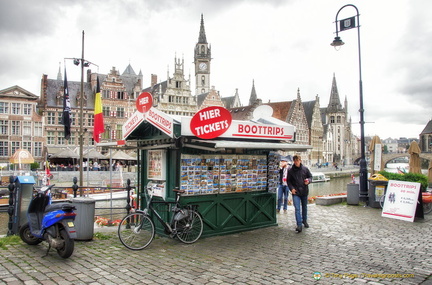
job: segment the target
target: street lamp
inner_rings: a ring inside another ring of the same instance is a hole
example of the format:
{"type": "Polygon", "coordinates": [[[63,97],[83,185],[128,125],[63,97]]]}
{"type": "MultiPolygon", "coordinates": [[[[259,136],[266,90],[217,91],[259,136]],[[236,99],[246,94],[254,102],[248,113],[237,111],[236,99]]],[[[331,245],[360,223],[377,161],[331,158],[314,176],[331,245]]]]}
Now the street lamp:
{"type": "Polygon", "coordinates": [[[357,28],[358,32],[358,48],[359,70],[359,87],[360,107],[359,111],[360,115],[360,126],[361,148],[360,169],[359,173],[360,187],[360,197],[365,199],[368,197],[367,176],[367,168],[365,156],[365,146],[364,125],[365,123],[364,118],[363,95],[362,81],[361,62],[360,34],[359,12],[356,6],[351,4],[347,4],[340,8],[336,15],[335,21],[336,29],[336,36],[330,45],[336,48],[341,47],[344,43],[339,36],[339,32],[341,32],[353,28],[357,28]],[[341,10],[349,6],[355,8],[357,13],[355,16],[338,21],[338,16],[341,10]],[[338,22],[340,23],[339,28],[338,27],[338,22]],[[356,23],[356,18],[357,20],[357,26],[356,23]]]}
{"type": "MultiPolygon", "coordinates": [[[[84,30],[82,33],[82,54],[81,58],[65,58],[68,59],[72,59],[74,64],[77,66],[81,64],[81,71],[80,94],[80,118],[79,141],[79,155],[80,159],[79,168],[79,186],[83,188],[83,157],[84,137],[84,133],[88,130],[84,128],[84,116],[83,112],[84,98],[84,67],[88,67],[92,64],[96,66],[98,65],[84,59],[84,30]]],[[[83,194],[83,190],[84,189],[80,188],[80,196],[84,195],[83,194]]]]}

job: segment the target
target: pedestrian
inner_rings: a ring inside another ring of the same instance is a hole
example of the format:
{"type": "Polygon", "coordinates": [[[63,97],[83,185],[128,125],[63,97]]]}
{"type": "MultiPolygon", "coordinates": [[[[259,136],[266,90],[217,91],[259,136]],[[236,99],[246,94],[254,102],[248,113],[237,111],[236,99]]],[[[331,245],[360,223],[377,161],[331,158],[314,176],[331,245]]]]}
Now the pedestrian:
{"type": "Polygon", "coordinates": [[[288,161],[286,157],[282,157],[280,160],[279,179],[278,193],[277,208],[277,213],[280,213],[281,208],[283,202],[283,210],[285,214],[287,212],[288,198],[289,191],[288,184],[288,172],[289,168],[288,161]]]}
{"type": "Polygon", "coordinates": [[[309,191],[308,186],[312,180],[312,175],[309,169],[302,164],[301,156],[296,154],[293,158],[293,164],[288,173],[288,185],[291,192],[295,211],[296,225],[297,223],[296,232],[301,233],[303,224],[306,228],[310,227],[307,221],[307,211],[308,197],[309,191]]]}

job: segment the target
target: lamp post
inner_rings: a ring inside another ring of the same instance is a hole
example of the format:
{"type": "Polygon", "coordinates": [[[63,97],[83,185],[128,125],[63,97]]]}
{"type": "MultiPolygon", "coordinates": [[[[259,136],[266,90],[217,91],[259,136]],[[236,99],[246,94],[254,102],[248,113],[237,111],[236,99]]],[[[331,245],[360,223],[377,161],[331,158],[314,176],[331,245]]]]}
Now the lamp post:
{"type": "MultiPolygon", "coordinates": [[[[79,131],[79,155],[80,159],[79,166],[79,186],[83,188],[83,161],[84,157],[83,153],[84,143],[84,133],[87,132],[87,128],[84,128],[84,113],[83,109],[84,103],[84,67],[89,67],[91,63],[96,66],[98,65],[84,59],[84,37],[85,33],[82,30],[82,53],[81,58],[65,58],[68,59],[73,59],[73,62],[76,66],[81,65],[81,71],[80,94],[80,110],[79,115],[80,117],[79,122],[80,126],[79,131]]],[[[80,196],[84,195],[83,194],[83,190],[84,189],[80,188],[80,196]]]]}
{"type": "Polygon", "coordinates": [[[340,8],[336,15],[335,21],[336,29],[336,36],[330,46],[338,47],[342,46],[344,43],[339,36],[339,32],[341,32],[353,28],[357,28],[358,32],[358,49],[359,71],[359,91],[360,107],[359,111],[360,115],[360,130],[361,148],[360,169],[359,173],[360,183],[360,198],[366,199],[368,197],[367,176],[367,168],[365,156],[365,146],[364,125],[365,123],[364,118],[363,95],[362,79],[361,58],[360,31],[359,16],[359,12],[356,6],[351,4],[347,4],[340,8]],[[355,16],[341,20],[338,20],[338,16],[341,10],[349,6],[354,7],[357,13],[355,16]],[[338,22],[340,23],[339,28],[338,27],[338,22]],[[357,26],[356,23],[356,18],[357,20],[357,26]]]}

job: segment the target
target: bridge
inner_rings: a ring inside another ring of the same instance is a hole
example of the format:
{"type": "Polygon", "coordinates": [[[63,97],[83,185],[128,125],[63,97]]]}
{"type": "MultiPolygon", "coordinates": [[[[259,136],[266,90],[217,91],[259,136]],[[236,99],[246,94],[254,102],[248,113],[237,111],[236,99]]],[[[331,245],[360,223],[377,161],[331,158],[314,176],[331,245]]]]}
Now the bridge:
{"type": "MultiPolygon", "coordinates": [[[[396,158],[401,157],[410,157],[410,154],[408,153],[386,153],[388,154],[383,154],[382,157],[384,164],[385,165],[390,161],[396,158]]],[[[420,153],[419,157],[429,161],[431,161],[432,159],[432,153],[420,153]]],[[[359,156],[354,160],[357,164],[359,162],[360,158],[359,156]]],[[[366,157],[370,156],[370,154],[367,154],[366,157]]]]}

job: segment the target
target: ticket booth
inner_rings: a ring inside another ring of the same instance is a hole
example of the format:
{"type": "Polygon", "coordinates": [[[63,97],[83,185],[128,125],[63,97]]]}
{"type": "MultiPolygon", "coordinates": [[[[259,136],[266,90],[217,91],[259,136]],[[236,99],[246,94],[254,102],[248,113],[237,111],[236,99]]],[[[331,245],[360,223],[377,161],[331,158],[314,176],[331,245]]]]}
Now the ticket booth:
{"type": "MultiPolygon", "coordinates": [[[[274,118],[258,118],[253,121],[232,121],[229,111],[220,107],[211,107],[201,110],[193,117],[184,117],[170,116],[152,107],[146,112],[137,111],[123,126],[123,139],[136,141],[139,154],[139,198],[145,203],[145,192],[148,186],[161,200],[173,201],[176,195],[172,190],[176,187],[185,190],[180,203],[199,205],[198,210],[203,217],[204,225],[203,236],[219,235],[277,225],[276,216],[276,192],[278,180],[279,155],[278,151],[306,151],[311,146],[292,144],[295,137],[295,127],[274,118]]],[[[168,210],[165,218],[170,219],[168,210]]]]}

